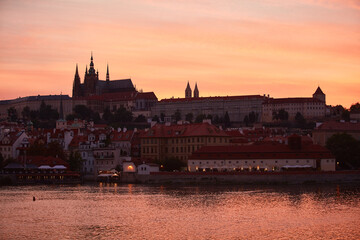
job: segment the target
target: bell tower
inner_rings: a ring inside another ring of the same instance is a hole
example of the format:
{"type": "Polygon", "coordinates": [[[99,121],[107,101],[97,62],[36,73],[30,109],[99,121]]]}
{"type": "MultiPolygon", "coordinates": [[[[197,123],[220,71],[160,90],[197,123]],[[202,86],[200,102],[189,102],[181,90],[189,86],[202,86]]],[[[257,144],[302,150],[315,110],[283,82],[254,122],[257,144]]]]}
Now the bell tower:
{"type": "Polygon", "coordinates": [[[187,86],[185,90],[185,98],[191,98],[192,96],[192,91],[190,87],[189,83],[188,81],[187,86]]]}

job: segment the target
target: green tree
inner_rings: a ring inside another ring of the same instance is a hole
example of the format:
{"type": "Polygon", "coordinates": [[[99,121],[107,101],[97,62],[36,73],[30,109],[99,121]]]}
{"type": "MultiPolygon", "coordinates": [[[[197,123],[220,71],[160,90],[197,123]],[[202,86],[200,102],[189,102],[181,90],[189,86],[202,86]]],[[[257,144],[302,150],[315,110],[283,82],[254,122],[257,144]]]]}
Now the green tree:
{"type": "Polygon", "coordinates": [[[327,140],[326,145],[326,146],[332,153],[335,156],[340,168],[352,168],[350,169],[359,168],[360,166],[360,142],[355,139],[350,135],[346,133],[337,133],[332,136],[327,140]]]}
{"type": "Polygon", "coordinates": [[[76,151],[72,151],[74,152],[71,152],[68,159],[68,163],[71,171],[76,171],[80,172],[81,171],[82,163],[83,165],[83,160],[80,153],[76,151]]]}
{"type": "Polygon", "coordinates": [[[249,123],[253,124],[253,123],[257,122],[258,118],[258,113],[256,113],[253,111],[251,112],[250,112],[248,116],[249,122],[249,123]]]}
{"type": "Polygon", "coordinates": [[[136,122],[146,122],[147,120],[145,116],[141,114],[133,121],[136,122]]]}
{"type": "Polygon", "coordinates": [[[288,119],[288,112],[284,109],[280,109],[278,113],[278,116],[281,121],[287,121],[288,119]]]}
{"type": "Polygon", "coordinates": [[[168,171],[172,171],[176,170],[180,171],[181,170],[187,166],[187,164],[179,159],[174,157],[169,157],[171,158],[167,158],[163,161],[159,161],[157,162],[158,164],[163,166],[163,170],[168,171]]]}
{"type": "Polygon", "coordinates": [[[182,117],[181,118],[181,113],[179,109],[177,109],[172,117],[174,117],[172,118],[176,120],[174,121],[180,121],[182,117]]]}
{"type": "Polygon", "coordinates": [[[91,109],[84,105],[77,105],[74,107],[74,111],[75,117],[83,120],[89,120],[91,117],[93,113],[91,109]]]}
{"type": "Polygon", "coordinates": [[[113,118],[114,117],[109,108],[108,106],[107,108],[105,108],[102,118],[107,122],[112,122],[113,118]]]}
{"type": "Polygon", "coordinates": [[[342,112],[341,119],[342,117],[342,120],[349,122],[350,120],[350,111],[346,109],[342,112]]]}
{"type": "Polygon", "coordinates": [[[11,108],[7,109],[9,121],[13,122],[17,121],[18,117],[18,115],[16,109],[13,107],[9,107],[11,108]]]}
{"type": "Polygon", "coordinates": [[[128,111],[123,107],[118,108],[114,115],[114,122],[123,122],[121,123],[127,122],[131,122],[133,118],[132,113],[128,111]]]}
{"type": "Polygon", "coordinates": [[[224,116],[224,127],[227,128],[231,126],[231,123],[229,115],[227,111],[226,112],[224,116]]]}
{"type": "Polygon", "coordinates": [[[157,122],[161,121],[160,120],[158,116],[156,114],[152,119],[152,121],[157,122]]]}
{"type": "Polygon", "coordinates": [[[243,122],[244,122],[247,127],[249,123],[249,119],[248,115],[245,115],[243,122]]]}
{"type": "Polygon", "coordinates": [[[299,112],[297,112],[295,116],[295,118],[296,126],[300,128],[304,128],[306,125],[306,121],[302,114],[299,112]]]}
{"type": "Polygon", "coordinates": [[[31,112],[29,107],[27,106],[25,106],[22,111],[21,114],[23,119],[25,120],[29,120],[30,118],[30,112],[31,112]]]}
{"type": "Polygon", "coordinates": [[[66,120],[68,121],[72,121],[76,118],[75,115],[76,114],[69,114],[66,116],[66,120]]]}
{"type": "Polygon", "coordinates": [[[192,123],[194,117],[193,113],[187,113],[185,117],[185,120],[191,123],[192,123]]]}
{"type": "Polygon", "coordinates": [[[195,120],[196,123],[200,123],[204,121],[203,120],[207,117],[206,116],[205,114],[201,114],[197,116],[195,120]]]}
{"type": "Polygon", "coordinates": [[[360,112],[360,103],[358,102],[355,104],[351,105],[350,109],[350,113],[360,112]]]}
{"type": "Polygon", "coordinates": [[[163,112],[162,114],[161,112],[160,117],[161,122],[164,122],[165,118],[165,114],[163,112]]]}
{"type": "Polygon", "coordinates": [[[66,155],[63,148],[60,143],[56,141],[49,142],[46,148],[46,155],[49,156],[57,157],[62,159],[66,159],[66,155]]]}

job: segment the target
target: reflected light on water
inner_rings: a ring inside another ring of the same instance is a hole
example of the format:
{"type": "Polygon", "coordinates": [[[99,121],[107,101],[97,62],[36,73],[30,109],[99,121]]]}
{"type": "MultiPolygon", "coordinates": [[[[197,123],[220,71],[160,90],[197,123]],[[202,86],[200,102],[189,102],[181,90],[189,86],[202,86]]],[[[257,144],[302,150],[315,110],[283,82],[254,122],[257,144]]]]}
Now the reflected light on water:
{"type": "Polygon", "coordinates": [[[0,239],[62,239],[66,238],[75,239],[96,238],[109,239],[260,239],[359,239],[360,233],[360,187],[351,185],[331,185],[309,186],[305,185],[279,186],[174,186],[166,185],[162,186],[124,185],[99,183],[95,185],[75,186],[34,186],[4,187],[0,189],[0,210],[2,214],[0,221],[0,239]],[[32,196],[36,196],[36,201],[32,201],[32,196]]]}

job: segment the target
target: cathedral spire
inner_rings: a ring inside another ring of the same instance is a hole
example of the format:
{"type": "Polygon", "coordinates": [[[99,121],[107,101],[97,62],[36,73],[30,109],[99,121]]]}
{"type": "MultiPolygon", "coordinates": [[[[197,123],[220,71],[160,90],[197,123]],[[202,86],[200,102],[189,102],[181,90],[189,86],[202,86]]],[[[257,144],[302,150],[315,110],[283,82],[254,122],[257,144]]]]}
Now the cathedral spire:
{"type": "Polygon", "coordinates": [[[189,82],[188,80],[187,86],[185,90],[185,98],[191,98],[192,97],[192,93],[189,82]]]}
{"type": "Polygon", "coordinates": [[[110,81],[109,76],[109,66],[107,63],[107,70],[106,77],[106,81],[109,82],[110,81]]]}
{"type": "Polygon", "coordinates": [[[76,64],[76,69],[74,78],[73,87],[73,97],[77,97],[80,96],[80,88],[81,82],[80,84],[80,79],[78,71],[78,64],[76,64]]]}
{"type": "Polygon", "coordinates": [[[93,54],[91,51],[91,56],[90,69],[93,68],[94,68],[93,58],[93,54]]]}
{"type": "Polygon", "coordinates": [[[199,91],[197,85],[197,83],[195,84],[194,95],[193,94],[194,98],[199,98],[199,91]]]}

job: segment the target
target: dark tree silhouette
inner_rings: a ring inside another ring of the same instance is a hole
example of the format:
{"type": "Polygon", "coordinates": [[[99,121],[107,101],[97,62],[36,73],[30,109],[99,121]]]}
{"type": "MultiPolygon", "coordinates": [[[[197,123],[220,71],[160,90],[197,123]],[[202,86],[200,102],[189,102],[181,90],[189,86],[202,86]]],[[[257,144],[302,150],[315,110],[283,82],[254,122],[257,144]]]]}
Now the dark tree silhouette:
{"type": "Polygon", "coordinates": [[[360,142],[355,139],[350,135],[345,133],[337,133],[339,134],[335,134],[328,139],[326,143],[326,147],[333,153],[336,158],[337,162],[339,162],[339,166],[342,168],[357,168],[357,170],[360,166],[360,142]]]}

